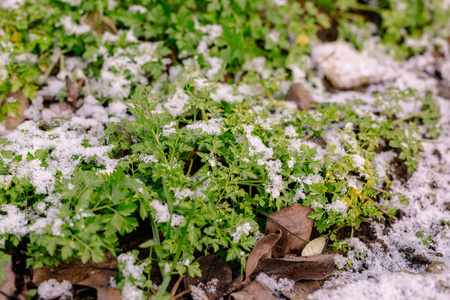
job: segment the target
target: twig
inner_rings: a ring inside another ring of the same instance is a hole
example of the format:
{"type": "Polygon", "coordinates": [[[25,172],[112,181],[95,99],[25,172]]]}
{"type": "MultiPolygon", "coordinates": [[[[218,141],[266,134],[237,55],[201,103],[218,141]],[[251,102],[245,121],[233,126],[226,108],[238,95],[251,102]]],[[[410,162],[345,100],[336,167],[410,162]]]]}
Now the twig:
{"type": "Polygon", "coordinates": [[[199,297],[204,300],[209,300],[209,299],[197,292],[190,286],[189,289],[189,291],[193,293],[199,297]]]}
{"type": "Polygon", "coordinates": [[[175,284],[171,291],[171,295],[173,298],[175,294],[179,286],[179,285],[184,277],[184,275],[182,275],[175,284]]]}
{"type": "Polygon", "coordinates": [[[170,300],[175,300],[185,295],[186,293],[187,295],[190,291],[191,290],[186,290],[172,297],[170,300]]]}

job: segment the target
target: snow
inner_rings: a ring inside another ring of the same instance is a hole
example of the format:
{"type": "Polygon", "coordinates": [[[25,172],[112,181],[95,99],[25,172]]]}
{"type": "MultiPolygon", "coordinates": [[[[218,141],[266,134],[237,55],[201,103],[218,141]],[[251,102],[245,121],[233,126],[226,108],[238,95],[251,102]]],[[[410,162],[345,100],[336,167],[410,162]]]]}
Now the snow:
{"type": "Polygon", "coordinates": [[[366,84],[370,84],[394,80],[398,76],[398,72],[393,61],[389,59],[382,60],[374,58],[371,53],[360,53],[354,49],[351,45],[343,41],[338,41],[331,43],[317,44],[312,47],[312,59],[317,64],[319,72],[328,78],[334,86],[343,89],[347,89],[360,86],[366,84]]]}
{"type": "Polygon", "coordinates": [[[214,118],[216,119],[211,119],[207,121],[198,121],[193,123],[186,126],[186,129],[196,131],[197,129],[201,129],[201,132],[210,135],[220,135],[222,132],[221,128],[224,124],[222,118],[214,118]]]}
{"type": "Polygon", "coordinates": [[[311,300],[337,300],[346,299],[350,300],[355,299],[379,300],[380,299],[448,299],[449,295],[448,288],[448,284],[450,281],[450,272],[447,271],[442,274],[417,274],[406,271],[400,271],[380,277],[368,279],[357,282],[340,287],[337,287],[331,290],[325,289],[317,291],[307,298],[311,300]]]}
{"type": "Polygon", "coordinates": [[[174,118],[182,114],[184,106],[186,105],[189,99],[189,97],[179,86],[176,91],[173,95],[169,96],[168,101],[163,105],[172,116],[174,118]]]}
{"type": "Polygon", "coordinates": [[[169,222],[171,219],[171,226],[174,227],[178,226],[184,221],[185,217],[183,216],[178,215],[174,214],[170,215],[168,205],[157,200],[153,200],[150,204],[155,210],[156,211],[155,220],[157,222],[169,222]]]}
{"type": "Polygon", "coordinates": [[[45,299],[57,299],[55,298],[64,299],[72,299],[72,291],[71,293],[72,286],[69,281],[65,280],[59,282],[54,279],[50,279],[41,283],[38,287],[37,292],[40,298],[45,299]]]}
{"type": "Polygon", "coordinates": [[[292,291],[294,286],[295,282],[286,278],[279,278],[279,279],[273,276],[269,276],[264,273],[259,273],[255,280],[259,282],[264,285],[267,289],[275,295],[277,296],[281,296],[281,291],[286,291],[284,292],[292,291]]]}
{"type": "Polygon", "coordinates": [[[61,16],[60,21],[57,25],[58,27],[61,26],[64,28],[65,32],[67,35],[71,35],[75,34],[76,35],[80,35],[84,34],[88,32],[92,29],[89,25],[85,24],[81,24],[81,25],[74,23],[71,16],[61,16]]]}
{"type": "Polygon", "coordinates": [[[142,264],[138,265],[135,264],[136,260],[135,254],[131,253],[122,253],[117,257],[117,261],[120,263],[124,263],[124,267],[121,270],[122,275],[126,278],[130,277],[134,279],[135,280],[139,280],[143,273],[146,264],[142,264]]]}
{"type": "Polygon", "coordinates": [[[234,243],[238,243],[243,235],[248,236],[251,231],[253,231],[253,227],[252,229],[250,222],[249,224],[248,222],[236,227],[236,231],[233,233],[231,233],[231,237],[233,238],[232,242],[234,243]]]}

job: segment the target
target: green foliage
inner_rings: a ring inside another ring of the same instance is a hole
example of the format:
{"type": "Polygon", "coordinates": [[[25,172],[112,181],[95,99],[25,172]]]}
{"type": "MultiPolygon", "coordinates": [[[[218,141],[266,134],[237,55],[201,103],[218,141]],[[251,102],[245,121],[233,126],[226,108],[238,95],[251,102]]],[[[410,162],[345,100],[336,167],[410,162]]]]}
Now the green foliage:
{"type": "Polygon", "coordinates": [[[429,248],[431,247],[431,243],[433,242],[432,235],[428,235],[428,237],[426,237],[424,233],[421,231],[419,231],[415,233],[416,237],[420,239],[422,244],[429,248]]]}
{"type": "MultiPolygon", "coordinates": [[[[10,260],[11,256],[1,251],[0,252],[0,267],[4,267],[7,263],[10,260]]],[[[6,270],[2,268],[1,270],[0,268],[0,284],[2,284],[5,278],[6,274],[6,270]]]]}
{"type": "Polygon", "coordinates": [[[325,0],[316,0],[317,5],[327,10],[330,15],[339,23],[339,33],[340,37],[347,39],[353,43],[358,48],[371,36],[374,29],[378,29],[377,30],[382,42],[386,44],[391,54],[400,59],[404,59],[413,54],[422,52],[428,46],[432,43],[434,38],[440,38],[447,39],[448,33],[450,7],[443,5],[443,0],[433,0],[429,1],[415,0],[390,0],[376,1],[375,4],[364,4],[360,1],[352,0],[341,0],[337,1],[325,0]],[[369,21],[374,23],[369,26],[369,21]]]}
{"type": "MultiPolygon", "coordinates": [[[[118,255],[119,238],[144,226],[151,228],[152,238],[140,246],[150,251],[149,257],[137,261],[144,274],[150,274],[151,268],[157,264],[163,277],[162,293],[169,283],[172,274],[200,274],[194,253],[218,253],[224,260],[241,262],[243,266],[264,224],[258,213],[268,214],[297,202],[315,209],[310,215],[318,232],[329,234],[335,240],[334,230],[347,226],[357,228],[370,217],[380,217],[382,213],[394,214],[395,210],[377,200],[395,197],[401,204],[408,201],[403,195],[392,195],[376,186],[379,180],[370,162],[380,144],[400,149],[399,155],[413,171],[422,139],[416,136],[418,122],[429,127],[428,135],[433,136],[438,133],[433,130],[439,112],[431,97],[419,98],[411,91],[390,90],[375,100],[378,115],[364,110],[361,101],[338,105],[325,104],[312,111],[291,110],[286,103],[261,97],[244,97],[231,93],[229,102],[213,100],[219,89],[212,83],[200,80],[198,73],[191,73],[171,88],[171,101],[182,98],[184,102],[170,105],[161,94],[141,86],[127,103],[135,120],[109,125],[101,142],[112,147],[111,157],[124,149],[131,154],[119,160],[114,172],[105,173],[105,168],[95,156],[80,160],[74,174],[65,178],[57,171],[55,190],[50,196],[58,200],[37,193],[29,178],[12,178],[9,184],[0,188],[0,205],[12,205],[24,211],[30,209],[36,212],[32,217],[27,217],[31,227],[40,219],[43,225],[25,235],[28,239],[28,264],[36,267],[67,262],[73,258],[98,262],[104,260],[105,250],[118,255]],[[400,118],[402,101],[408,99],[417,106],[410,115],[400,118]],[[328,144],[324,147],[311,142],[314,137],[324,137],[328,144]],[[41,206],[44,202],[47,210],[53,207],[57,213],[50,219],[41,206]],[[130,135],[132,143],[124,143],[125,133],[130,135]]],[[[8,175],[11,162],[38,162],[41,167],[47,167],[52,148],[18,156],[12,151],[1,151],[2,174],[8,175]]],[[[118,276],[115,281],[123,288],[130,283],[150,292],[152,281],[146,277],[132,279],[118,276]]],[[[6,245],[10,247],[18,244],[24,237],[6,234],[6,245]]],[[[81,142],[87,150],[91,147],[88,140],[81,142]]]]}

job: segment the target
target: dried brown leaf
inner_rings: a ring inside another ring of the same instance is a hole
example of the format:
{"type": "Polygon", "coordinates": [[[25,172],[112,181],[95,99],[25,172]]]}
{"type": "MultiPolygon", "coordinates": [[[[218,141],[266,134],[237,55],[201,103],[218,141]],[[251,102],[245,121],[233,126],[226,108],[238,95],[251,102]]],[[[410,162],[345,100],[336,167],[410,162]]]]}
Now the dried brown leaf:
{"type": "Polygon", "coordinates": [[[238,300],[248,300],[252,299],[259,300],[263,299],[266,300],[275,300],[275,298],[272,294],[264,285],[257,281],[253,281],[248,285],[241,291],[233,293],[230,296],[231,299],[238,300]]]}
{"type": "Polygon", "coordinates": [[[438,95],[443,98],[450,100],[450,86],[446,85],[440,83],[440,84],[437,85],[438,95]]]}
{"type": "Polygon", "coordinates": [[[101,288],[97,288],[97,299],[100,300],[122,300],[121,291],[115,288],[109,287],[99,287],[101,288]]]}
{"type": "Polygon", "coordinates": [[[16,289],[15,282],[15,274],[12,268],[12,259],[10,258],[6,264],[5,266],[1,267],[0,268],[6,272],[4,279],[0,286],[0,300],[7,299],[8,299],[5,295],[9,296],[13,296],[16,289]]]}
{"type": "Polygon", "coordinates": [[[301,83],[294,83],[290,88],[288,92],[285,97],[285,100],[291,100],[296,102],[299,109],[300,110],[308,110],[312,107],[310,106],[316,104],[314,100],[306,90],[301,83]]]}
{"type": "Polygon", "coordinates": [[[325,255],[320,255],[305,257],[301,257],[277,259],[261,259],[257,269],[255,272],[263,272],[269,276],[275,276],[281,278],[287,278],[294,281],[303,280],[319,280],[324,279],[331,275],[335,271],[334,254],[323,254],[325,255]]]}
{"type": "Polygon", "coordinates": [[[246,279],[253,273],[257,266],[260,259],[271,258],[272,248],[273,250],[274,245],[278,242],[281,237],[281,231],[278,230],[274,233],[270,233],[261,238],[255,245],[252,251],[247,260],[246,267],[246,279]]]}
{"type": "Polygon", "coordinates": [[[75,284],[87,286],[94,288],[104,287],[109,285],[109,281],[110,277],[117,273],[117,259],[111,254],[108,251],[105,255],[105,260],[99,263],[95,263],[90,261],[84,264],[78,259],[74,259],[68,264],[61,264],[57,267],[51,266],[47,266],[33,270],[33,277],[32,281],[37,285],[45,281],[53,278],[59,281],[68,280],[71,284],[75,284]]]}
{"type": "Polygon", "coordinates": [[[234,279],[228,286],[225,293],[224,292],[224,296],[228,295],[233,292],[236,291],[240,290],[243,287],[251,283],[251,280],[248,276],[245,280],[241,280],[243,279],[240,275],[239,277],[234,279]]]}
{"type": "Polygon", "coordinates": [[[272,252],[273,256],[278,257],[283,257],[289,254],[298,254],[299,251],[305,247],[309,240],[313,226],[314,221],[307,216],[314,210],[310,207],[301,205],[302,204],[295,204],[291,206],[283,208],[279,211],[269,215],[265,230],[265,234],[277,232],[276,231],[281,229],[282,235],[278,242],[275,245],[272,252]]]}
{"type": "Polygon", "coordinates": [[[83,80],[76,81],[72,81],[69,76],[66,76],[65,81],[66,79],[66,87],[69,95],[67,99],[68,102],[72,102],[74,105],[75,106],[80,94],[80,90],[83,84],[83,80]]]}
{"type": "Polygon", "coordinates": [[[188,275],[185,277],[184,281],[186,289],[192,286],[200,288],[209,286],[214,284],[214,289],[203,289],[208,299],[214,300],[222,297],[230,283],[232,282],[232,272],[230,267],[226,263],[221,260],[215,255],[210,255],[201,257],[196,260],[200,265],[200,268],[202,275],[201,277],[192,277],[188,275]]]}
{"type": "Polygon", "coordinates": [[[85,14],[82,20],[82,23],[86,24],[94,28],[94,32],[101,35],[105,32],[109,32],[115,34],[119,33],[113,21],[107,16],[102,16],[101,22],[99,24],[99,17],[100,17],[98,12],[90,12],[86,14],[85,14]]]}
{"type": "Polygon", "coordinates": [[[281,291],[284,296],[290,299],[302,299],[306,297],[308,295],[317,290],[321,287],[321,281],[315,280],[302,280],[295,282],[295,283],[291,291],[281,291]]]}
{"type": "MultiPolygon", "coordinates": [[[[17,118],[7,115],[5,118],[5,125],[6,129],[11,130],[15,129],[16,127],[25,121],[25,117],[24,114],[25,110],[29,107],[29,100],[24,95],[21,91],[18,91],[14,93],[10,92],[7,94],[6,99],[10,98],[11,97],[20,102],[20,105],[18,109],[18,114],[17,118]]],[[[3,102],[0,106],[0,108],[3,104],[3,102]]]]}

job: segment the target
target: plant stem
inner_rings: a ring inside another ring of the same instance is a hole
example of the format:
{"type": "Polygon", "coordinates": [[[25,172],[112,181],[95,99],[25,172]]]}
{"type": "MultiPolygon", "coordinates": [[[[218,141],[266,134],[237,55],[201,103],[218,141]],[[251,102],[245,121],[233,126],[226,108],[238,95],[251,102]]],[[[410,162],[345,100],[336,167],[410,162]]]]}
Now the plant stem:
{"type": "Polygon", "coordinates": [[[439,144],[443,142],[442,141],[433,139],[421,139],[420,142],[425,143],[435,143],[439,144]]]}
{"type": "Polygon", "coordinates": [[[183,229],[180,241],[179,241],[175,256],[173,261],[172,264],[170,271],[164,275],[163,281],[154,299],[156,300],[160,300],[163,296],[171,280],[171,275],[174,269],[176,264],[177,264],[181,254],[181,252],[187,232],[187,229],[193,217],[196,210],[196,201],[194,201],[192,207],[190,211],[187,219],[186,224],[183,229]]]}

